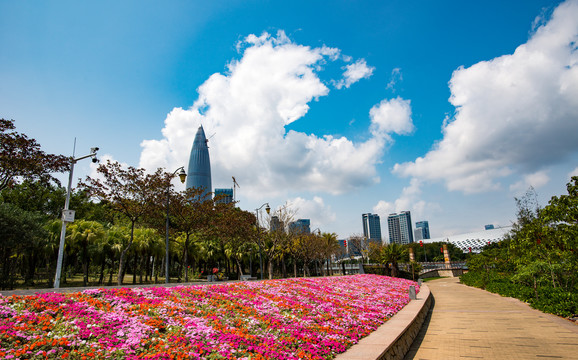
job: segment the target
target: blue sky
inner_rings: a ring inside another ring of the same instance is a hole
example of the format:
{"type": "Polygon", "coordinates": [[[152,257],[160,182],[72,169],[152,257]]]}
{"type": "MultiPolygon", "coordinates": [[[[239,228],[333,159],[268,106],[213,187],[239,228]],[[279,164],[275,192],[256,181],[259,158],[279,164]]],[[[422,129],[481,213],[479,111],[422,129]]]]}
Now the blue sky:
{"type": "MultiPolygon", "coordinates": [[[[414,221],[429,220],[432,237],[481,230],[485,224],[508,226],[515,218],[514,198],[533,185],[543,206],[552,195],[564,193],[570,174],[578,174],[578,51],[578,1],[538,1],[332,1],[218,1],[93,1],[0,1],[0,117],[16,119],[17,129],[38,140],[47,152],[71,155],[75,136],[77,156],[88,152],[91,146],[100,146],[103,157],[152,170],[161,167],[172,169],[185,165],[197,127],[202,123],[209,137],[214,187],[231,187],[234,175],[241,186],[237,193],[241,208],[252,210],[267,202],[275,209],[288,201],[298,212],[296,217],[311,218],[312,228],[338,233],[341,239],[361,232],[361,214],[369,211],[382,216],[382,233],[385,238],[387,213],[410,209],[414,221]]],[[[88,162],[75,167],[75,177],[83,177],[95,171],[88,162]]]]}

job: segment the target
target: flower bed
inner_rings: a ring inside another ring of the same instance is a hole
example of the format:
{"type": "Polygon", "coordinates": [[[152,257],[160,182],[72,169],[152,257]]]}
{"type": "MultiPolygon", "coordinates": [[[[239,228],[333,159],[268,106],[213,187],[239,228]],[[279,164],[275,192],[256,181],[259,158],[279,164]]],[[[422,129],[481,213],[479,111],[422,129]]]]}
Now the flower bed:
{"type": "Polygon", "coordinates": [[[409,302],[408,287],[417,283],[407,280],[375,275],[355,275],[339,277],[287,279],[256,282],[242,282],[218,285],[138,288],[97,289],[68,294],[49,293],[30,296],[0,297],[0,358],[104,358],[121,359],[130,358],[167,359],[177,358],[196,359],[331,359],[377,328],[409,302]]]}

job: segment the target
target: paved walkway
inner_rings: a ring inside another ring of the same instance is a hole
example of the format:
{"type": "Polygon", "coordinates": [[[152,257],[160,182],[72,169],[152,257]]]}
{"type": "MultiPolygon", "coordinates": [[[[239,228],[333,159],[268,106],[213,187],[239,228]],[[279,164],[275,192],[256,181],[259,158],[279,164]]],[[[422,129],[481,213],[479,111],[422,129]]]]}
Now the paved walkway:
{"type": "Polygon", "coordinates": [[[578,359],[578,325],[564,319],[551,315],[542,313],[515,299],[504,297],[460,284],[458,278],[445,278],[427,283],[435,300],[422,328],[405,359],[469,359],[473,358],[486,359],[578,359]]]}

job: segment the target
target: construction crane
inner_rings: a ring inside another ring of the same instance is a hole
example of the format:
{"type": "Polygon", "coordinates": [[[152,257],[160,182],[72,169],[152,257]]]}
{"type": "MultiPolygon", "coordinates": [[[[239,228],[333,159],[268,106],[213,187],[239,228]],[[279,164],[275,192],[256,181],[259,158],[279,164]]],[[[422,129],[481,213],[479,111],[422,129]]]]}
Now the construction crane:
{"type": "Polygon", "coordinates": [[[232,176],[233,184],[233,203],[237,202],[236,201],[236,187],[240,187],[236,180],[234,176],[232,176]]]}

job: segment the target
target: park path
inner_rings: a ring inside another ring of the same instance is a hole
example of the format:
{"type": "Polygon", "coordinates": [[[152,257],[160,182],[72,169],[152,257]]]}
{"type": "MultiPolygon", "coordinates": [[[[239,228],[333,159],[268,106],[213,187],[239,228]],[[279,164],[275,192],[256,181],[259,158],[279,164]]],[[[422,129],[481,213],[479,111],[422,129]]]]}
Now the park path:
{"type": "Polygon", "coordinates": [[[532,309],[526,304],[515,299],[505,297],[461,284],[458,278],[445,278],[427,282],[435,301],[420,332],[411,347],[405,359],[572,359],[578,359],[578,325],[564,319],[532,309]]]}

